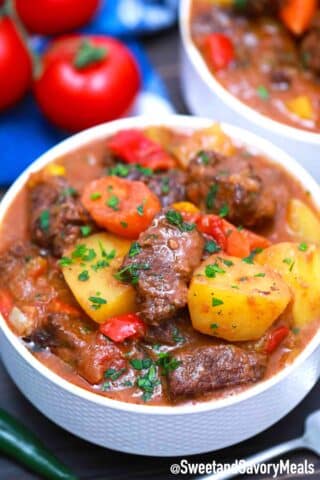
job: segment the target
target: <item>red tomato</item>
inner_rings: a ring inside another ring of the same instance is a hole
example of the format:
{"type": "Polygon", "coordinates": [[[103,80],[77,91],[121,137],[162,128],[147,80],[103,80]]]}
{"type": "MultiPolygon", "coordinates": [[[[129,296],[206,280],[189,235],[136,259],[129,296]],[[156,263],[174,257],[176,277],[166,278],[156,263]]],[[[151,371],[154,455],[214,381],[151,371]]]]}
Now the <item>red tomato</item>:
{"type": "Polygon", "coordinates": [[[126,46],[117,40],[103,36],[86,36],[74,35],[63,37],[53,42],[43,57],[43,67],[42,72],[35,82],[35,94],[40,107],[45,115],[55,124],[68,130],[75,131],[117,118],[125,114],[132,104],[139,89],[140,81],[139,71],[134,58],[126,46]]]}
{"type": "Polygon", "coordinates": [[[14,0],[17,13],[22,21],[29,31],[40,34],[51,35],[67,32],[79,28],[88,22],[93,16],[97,9],[99,4],[99,0],[14,0]]]}
{"type": "Polygon", "coordinates": [[[209,62],[215,70],[225,69],[231,62],[234,58],[234,48],[232,43],[230,39],[226,35],[219,33],[212,33],[206,37],[205,42],[205,49],[207,56],[209,62]]]}
{"type": "Polygon", "coordinates": [[[115,342],[123,342],[126,338],[133,337],[143,336],[145,333],[145,327],[144,323],[138,315],[134,314],[126,314],[119,316],[110,318],[104,324],[100,325],[100,332],[107,336],[115,342]]]}
{"type": "Polygon", "coordinates": [[[28,51],[23,42],[21,37],[11,19],[4,17],[0,17],[0,110],[14,103],[21,98],[31,84],[32,76],[32,62],[28,51]]]}

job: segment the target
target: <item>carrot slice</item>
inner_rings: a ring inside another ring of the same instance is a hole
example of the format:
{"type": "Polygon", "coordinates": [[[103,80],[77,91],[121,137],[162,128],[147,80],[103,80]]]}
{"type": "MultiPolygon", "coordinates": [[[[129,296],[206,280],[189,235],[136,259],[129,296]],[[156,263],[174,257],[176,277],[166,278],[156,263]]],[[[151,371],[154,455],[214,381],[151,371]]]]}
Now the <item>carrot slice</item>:
{"type": "Polygon", "coordinates": [[[135,239],[150,225],[154,217],[161,210],[161,205],[158,198],[143,182],[124,179],[112,176],[108,176],[91,182],[85,188],[81,199],[83,204],[97,224],[113,233],[126,238],[135,239]]]}
{"type": "Polygon", "coordinates": [[[288,0],[285,2],[283,2],[283,7],[281,8],[280,15],[281,19],[288,29],[292,31],[295,35],[300,35],[306,31],[310,25],[313,18],[316,12],[317,8],[317,0],[288,0]]]}

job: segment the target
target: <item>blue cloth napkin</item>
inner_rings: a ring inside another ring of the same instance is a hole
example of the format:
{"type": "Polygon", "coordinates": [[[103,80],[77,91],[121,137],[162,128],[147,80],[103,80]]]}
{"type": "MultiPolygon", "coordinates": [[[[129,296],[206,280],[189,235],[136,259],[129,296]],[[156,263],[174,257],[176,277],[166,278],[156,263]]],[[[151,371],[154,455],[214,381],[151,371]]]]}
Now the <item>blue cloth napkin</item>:
{"type": "MultiPolygon", "coordinates": [[[[8,185],[35,159],[51,147],[68,136],[69,134],[51,125],[43,116],[39,110],[31,94],[29,94],[14,107],[0,114],[0,157],[1,161],[0,176],[0,185],[8,185]]],[[[159,1],[155,0],[103,0],[100,11],[85,31],[92,33],[102,33],[120,36],[127,34],[140,34],[167,27],[175,21],[176,5],[176,0],[159,1]],[[146,14],[141,16],[142,8],[146,14]],[[124,14],[127,8],[128,15],[124,14]]],[[[165,85],[153,67],[139,43],[127,37],[126,42],[138,61],[142,77],[142,90],[135,105],[134,114],[147,114],[168,113],[173,111],[165,85]]],[[[39,52],[47,40],[40,37],[34,37],[31,41],[32,47],[39,52]]]]}

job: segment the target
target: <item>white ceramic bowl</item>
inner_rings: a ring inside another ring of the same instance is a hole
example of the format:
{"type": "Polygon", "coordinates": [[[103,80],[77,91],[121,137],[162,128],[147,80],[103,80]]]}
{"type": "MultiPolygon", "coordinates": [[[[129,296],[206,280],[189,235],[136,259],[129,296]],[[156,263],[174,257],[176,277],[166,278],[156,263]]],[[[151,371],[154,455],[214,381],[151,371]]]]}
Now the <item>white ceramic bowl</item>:
{"type": "MultiPolygon", "coordinates": [[[[38,361],[12,332],[1,316],[0,321],[0,348],[2,359],[11,377],[21,391],[41,412],[63,428],[93,443],[120,451],[145,455],[164,456],[185,455],[220,449],[247,439],[272,425],[297,405],[312,388],[320,374],[320,330],[293,363],[273,377],[254,386],[239,394],[223,399],[171,407],[164,407],[128,404],[106,398],[80,388],[66,381],[38,361]]],[[[5,196],[0,205],[0,222],[31,172],[37,171],[56,158],[88,143],[105,137],[121,129],[159,124],[175,128],[202,128],[213,124],[211,120],[179,116],[171,116],[156,120],[145,117],[126,119],[95,127],[74,136],[54,147],[35,162],[20,176],[5,196]]],[[[275,163],[282,165],[310,191],[320,208],[320,188],[296,161],[268,142],[246,131],[229,125],[222,125],[225,132],[235,139],[264,153],[275,163]]]]}
{"type": "Polygon", "coordinates": [[[320,160],[319,156],[320,142],[320,134],[306,131],[298,128],[291,127],[271,119],[248,106],[230,93],[218,82],[207,66],[200,52],[192,41],[190,27],[190,17],[192,0],[180,0],[180,29],[182,41],[181,58],[181,79],[184,96],[187,105],[192,114],[216,119],[225,122],[231,122],[266,138],[285,150],[292,155],[320,182],[320,160]]]}

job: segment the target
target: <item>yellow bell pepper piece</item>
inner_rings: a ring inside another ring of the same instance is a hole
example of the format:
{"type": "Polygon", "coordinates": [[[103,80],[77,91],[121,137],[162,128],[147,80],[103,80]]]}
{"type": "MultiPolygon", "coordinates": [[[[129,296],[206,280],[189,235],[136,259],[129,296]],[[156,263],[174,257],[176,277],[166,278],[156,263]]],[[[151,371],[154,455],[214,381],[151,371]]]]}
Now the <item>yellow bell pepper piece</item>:
{"type": "Polygon", "coordinates": [[[286,102],[287,108],[293,113],[297,116],[303,119],[312,120],[314,117],[314,113],[312,104],[309,97],[307,96],[302,95],[295,98],[286,102]]]}
{"type": "Polygon", "coordinates": [[[193,203],[185,201],[181,201],[183,202],[177,202],[173,204],[172,205],[173,208],[178,211],[181,212],[194,214],[199,212],[199,210],[193,203]]]}
{"type": "Polygon", "coordinates": [[[53,163],[51,164],[49,164],[46,168],[46,173],[53,176],[63,176],[67,173],[66,172],[65,166],[53,163]]]}

